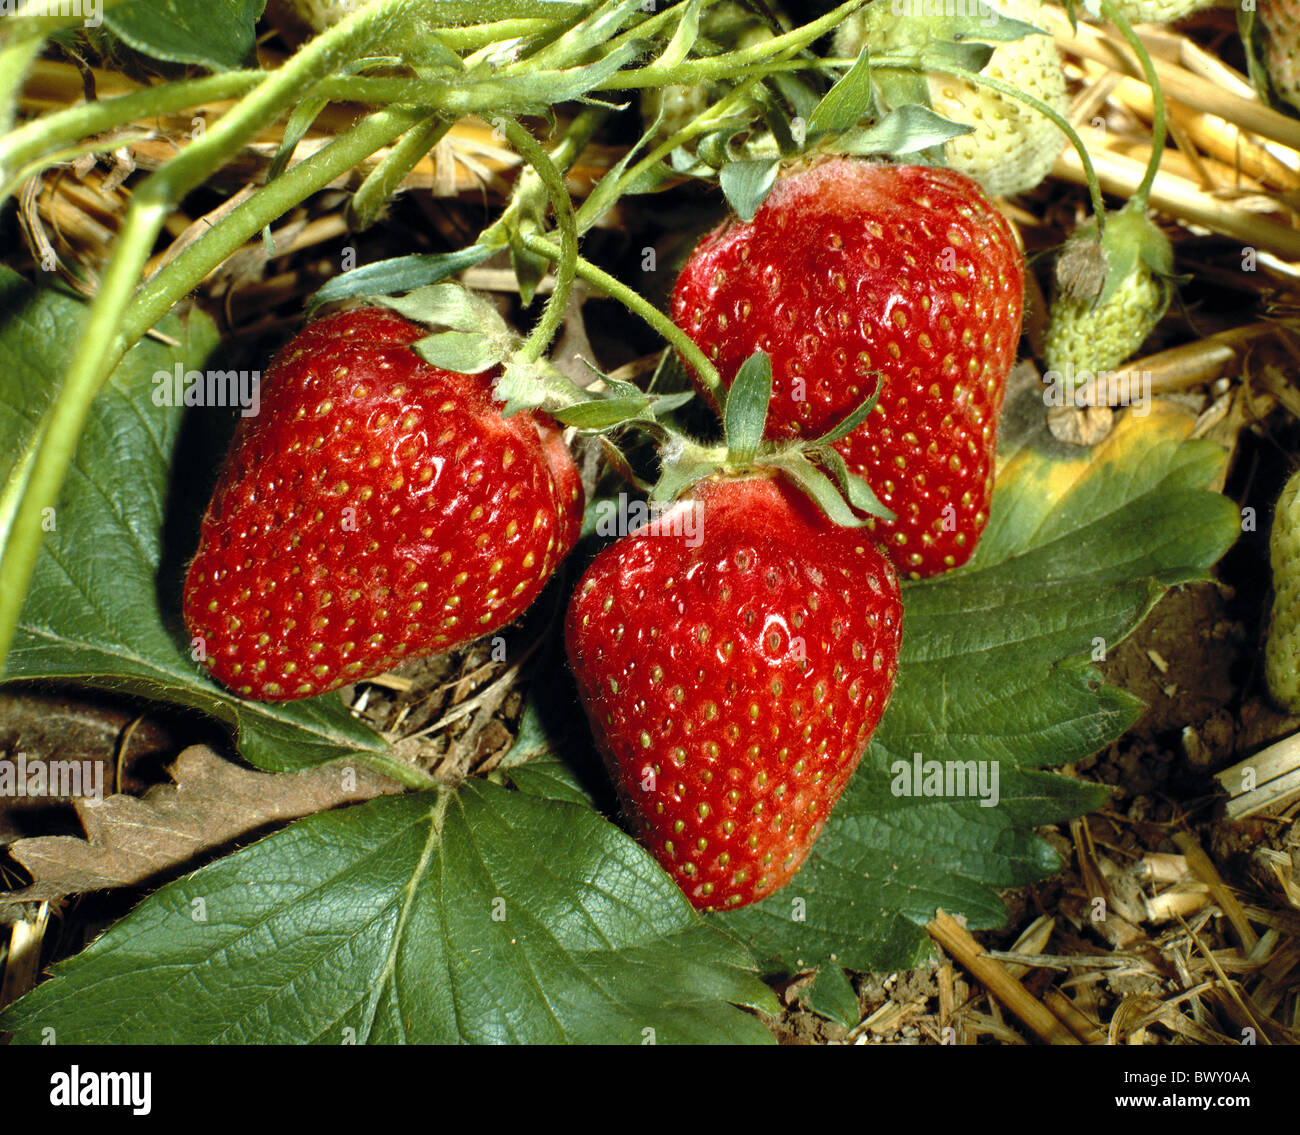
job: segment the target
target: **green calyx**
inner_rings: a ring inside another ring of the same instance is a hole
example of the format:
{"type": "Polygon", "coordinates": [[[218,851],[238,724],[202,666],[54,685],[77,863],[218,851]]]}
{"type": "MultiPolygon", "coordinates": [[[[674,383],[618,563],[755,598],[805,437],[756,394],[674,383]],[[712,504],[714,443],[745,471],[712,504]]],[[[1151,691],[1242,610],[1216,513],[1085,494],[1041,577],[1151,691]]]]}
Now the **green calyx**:
{"type": "Polygon", "coordinates": [[[1173,276],[1173,253],[1168,239],[1135,199],[1117,211],[1107,213],[1102,234],[1098,237],[1096,218],[1090,219],[1070,236],[1057,261],[1056,281],[1061,295],[1069,299],[1090,302],[1093,308],[1103,307],[1127,281],[1140,274],[1161,281],[1166,297],[1156,319],[1162,315],[1168,302],[1168,280],[1173,276]]]}
{"type": "Polygon", "coordinates": [[[676,499],[701,480],[716,476],[737,477],[768,474],[784,476],[807,495],[832,522],[845,527],[861,527],[868,521],[857,512],[889,521],[896,517],[882,505],[866,482],[851,472],[833,445],[863,423],[877,403],[881,387],[829,432],[816,439],[781,442],[764,441],[763,434],[772,393],[771,363],[767,355],[759,350],[742,365],[725,398],[722,410],[724,437],[722,444],[704,444],[671,431],[665,434],[661,448],[662,473],[650,496],[653,500],[666,503],[676,499]]]}
{"type": "Polygon", "coordinates": [[[1119,211],[1107,214],[1100,238],[1095,217],[1071,235],[1056,264],[1056,284],[1044,346],[1044,358],[1048,371],[1101,373],[1120,365],[1138,350],[1166,312],[1173,293],[1173,258],[1169,242],[1135,199],[1119,211]]]}

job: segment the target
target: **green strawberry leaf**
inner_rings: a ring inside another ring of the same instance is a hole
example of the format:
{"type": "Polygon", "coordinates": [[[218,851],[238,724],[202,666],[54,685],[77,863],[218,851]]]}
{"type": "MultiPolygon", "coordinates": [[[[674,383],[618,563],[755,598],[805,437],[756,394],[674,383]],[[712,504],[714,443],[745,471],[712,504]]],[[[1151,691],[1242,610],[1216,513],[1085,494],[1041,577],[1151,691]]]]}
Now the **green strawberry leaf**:
{"type": "Polygon", "coordinates": [[[454,792],[408,794],[314,815],[161,889],[4,1014],[3,1025],[21,1043],[203,1044],[226,1043],[772,1043],[759,1019],[737,1006],[777,1012],[776,997],[758,979],[745,949],[701,919],[646,852],[589,808],[512,791],[487,782],[469,782],[454,792]]]}
{"type": "Polygon", "coordinates": [[[465,374],[478,374],[494,366],[502,360],[508,348],[497,339],[478,331],[446,331],[426,337],[412,345],[418,355],[431,365],[448,371],[465,374]]]}
{"type": "Polygon", "coordinates": [[[1003,14],[981,4],[981,11],[958,14],[946,14],[943,20],[944,35],[955,42],[980,41],[987,43],[1016,41],[1031,35],[1045,35],[1050,34],[1035,25],[1003,14]]]}
{"type": "Polygon", "coordinates": [[[430,254],[414,254],[381,261],[350,270],[323,285],[308,300],[309,311],[324,303],[360,296],[376,296],[408,292],[446,279],[485,260],[498,250],[489,246],[473,245],[457,252],[430,254]]]}
{"type": "Polygon", "coordinates": [[[566,741],[575,741],[572,718],[563,719],[559,725],[560,736],[553,735],[556,726],[549,727],[539,709],[536,678],[529,690],[514,744],[498,765],[499,775],[521,791],[546,798],[597,807],[596,800],[569,764],[558,756],[566,741]]]}
{"type": "Polygon", "coordinates": [[[807,135],[810,140],[828,133],[839,133],[850,129],[869,115],[873,105],[870,67],[868,60],[868,49],[864,47],[849,70],[835,83],[818,104],[807,125],[807,135]]]}
{"type": "Polygon", "coordinates": [[[943,40],[930,43],[921,51],[919,59],[921,67],[926,71],[943,71],[953,67],[977,73],[981,72],[990,60],[995,49],[988,44],[976,42],[961,42],[943,40]]]}
{"type": "Polygon", "coordinates": [[[973,131],[973,127],[943,118],[927,106],[909,102],[888,113],[879,123],[843,134],[836,141],[836,148],[846,153],[865,156],[882,154],[899,156],[920,151],[973,131]]]}
{"type": "Polygon", "coordinates": [[[1154,414],[1145,424],[1130,416],[1092,456],[1067,459],[1026,448],[1004,457],[988,527],[971,562],[961,571],[904,586],[905,622],[899,674],[889,709],[803,870],[788,887],[753,907],[718,917],[774,973],[793,973],[831,963],[865,971],[910,966],[929,951],[925,926],[938,908],[965,916],[972,929],[1001,926],[1007,916],[997,890],[1038,881],[1060,865],[1032,828],[1087,812],[1104,799],[1103,789],[1040,770],[1082,759],[1119,737],[1141,712],[1135,698],[1106,685],[1092,664],[1130,633],[1166,588],[1203,577],[1241,531],[1235,504],[1205,489],[1223,463],[1222,451],[1207,442],[1183,442],[1169,416],[1154,414]],[[957,783],[926,781],[936,766],[924,762],[953,762],[952,772],[983,775],[983,800],[957,783]]]}
{"type": "Polygon", "coordinates": [[[724,431],[730,460],[741,467],[752,462],[761,444],[772,393],[772,372],[770,357],[761,350],[756,352],[741,365],[727,394],[724,410],[724,431]]]}
{"type": "MultiPolygon", "coordinates": [[[[728,161],[721,165],[719,176],[720,185],[729,204],[742,221],[750,222],[774,185],[779,166],[778,158],[750,161],[728,161]]],[[[705,146],[702,142],[700,149],[701,156],[707,160],[705,146]]]]}
{"type": "Polygon", "coordinates": [[[236,69],[249,60],[255,44],[256,25],[266,5],[266,0],[131,0],[103,12],[104,24],[126,44],[152,58],[169,62],[198,64],[214,70],[236,69]]]}
{"type": "MultiPolygon", "coordinates": [[[[241,755],[265,770],[282,771],[312,766],[362,749],[379,767],[389,767],[385,742],[351,716],[337,696],[277,704],[239,701],[211,681],[191,658],[189,636],[179,617],[180,578],[195,532],[178,521],[183,502],[173,498],[173,465],[186,411],[156,402],[170,386],[156,380],[202,366],[218,342],[214,324],[197,310],[184,321],[169,316],[158,329],[180,343],[176,348],[146,338],[129,353],[91,407],[88,422],[58,506],[51,518],[4,677],[81,682],[188,706],[215,717],[233,729],[241,755]]],[[[66,367],[83,322],[84,304],[60,292],[34,289],[14,273],[0,269],[0,442],[8,453],[26,452],[48,397],[66,367]]],[[[222,409],[195,409],[194,416],[227,413],[222,409]]]]}

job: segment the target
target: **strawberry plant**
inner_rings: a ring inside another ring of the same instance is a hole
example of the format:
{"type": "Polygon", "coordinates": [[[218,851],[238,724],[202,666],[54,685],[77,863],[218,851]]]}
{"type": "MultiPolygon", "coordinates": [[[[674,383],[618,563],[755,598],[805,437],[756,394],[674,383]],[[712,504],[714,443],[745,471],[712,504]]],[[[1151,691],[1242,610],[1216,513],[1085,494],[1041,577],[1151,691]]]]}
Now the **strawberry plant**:
{"type": "MultiPolygon", "coordinates": [[[[1218,491],[1225,455],[1169,407],[1126,419],[1091,453],[1063,447],[1043,427],[1041,391],[1017,380],[1027,270],[1015,223],[990,195],[1037,185],[1063,143],[1078,146],[1098,221],[1075,240],[1111,266],[1087,301],[1091,319],[1141,266],[1167,277],[1126,242],[1145,220],[1149,176],[1129,208],[1107,212],[1082,139],[1065,119],[1057,54],[1025,5],[979,40],[960,22],[887,33],[852,0],[802,23],[768,5],[378,1],[354,5],[223,5],[219,21],[197,0],[106,4],[104,34],[85,39],[71,18],[32,19],[0,29],[0,192],[19,210],[55,168],[142,142],[138,123],[205,113],[154,168],[136,171],[106,254],[40,273],[41,242],[0,272],[0,427],[11,461],[0,486],[0,661],[13,688],[56,682],[217,723],[225,753],[276,792],[337,774],[336,804],[259,812],[256,823],[132,869],[112,840],[18,839],[10,853],[30,876],[0,897],[0,910],[133,885],[138,901],[84,950],[63,958],[0,1019],[18,1042],[100,1043],[770,1042],[784,983],[821,1015],[857,1020],[851,974],[928,963],[935,955],[926,928],[941,908],[979,931],[1006,923],[1005,891],[1049,878],[1063,864],[1039,830],[1101,807],[1107,791],[1067,770],[1125,734],[1142,707],[1097,669],[1169,589],[1205,578],[1242,529],[1238,507],[1218,491]],[[242,342],[226,281],[269,273],[306,230],[307,206],[324,208],[345,256],[242,342]],[[42,113],[20,100],[24,76],[74,47],[151,68],[158,82],[42,113]],[[422,738],[482,707],[501,735],[456,765],[429,760],[422,738]],[[255,352],[266,368],[255,406],[207,405],[203,393],[255,352]],[[404,209],[416,176],[453,180],[471,171],[453,217],[404,209]],[[974,123],[995,110],[1029,153],[1004,182],[974,123]],[[665,244],[640,250],[641,278],[612,234],[646,216],[665,244]],[[638,357],[599,370],[587,330],[638,357]],[[368,705],[416,689],[380,730],[368,705]],[[417,716],[445,687],[458,691],[450,713],[417,716]],[[710,211],[685,241],[672,209],[710,211]],[[971,97],[955,109],[933,95],[949,79],[971,97]],[[229,181],[253,154],[263,162],[245,189],[229,181]],[[485,686],[481,650],[506,667],[485,686]]],[[[136,826],[203,831],[202,813],[178,821],[152,789],[136,826]]]]}

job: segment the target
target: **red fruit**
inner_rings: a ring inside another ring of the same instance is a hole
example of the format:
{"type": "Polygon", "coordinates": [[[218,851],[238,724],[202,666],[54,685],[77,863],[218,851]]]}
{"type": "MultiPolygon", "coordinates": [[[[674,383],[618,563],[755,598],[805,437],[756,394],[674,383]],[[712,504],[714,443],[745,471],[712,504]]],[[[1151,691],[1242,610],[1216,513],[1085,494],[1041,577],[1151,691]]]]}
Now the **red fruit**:
{"type": "Polygon", "coordinates": [[[972,180],[951,170],[832,159],[779,180],[751,223],[730,220],[704,239],[690,257],[672,293],[671,316],[714,361],[728,387],[744,359],[762,348],[772,359],[773,396],[766,429],[769,438],[817,437],[848,415],[874,389],[870,370],[884,373],[880,402],[864,424],[836,445],[851,469],[865,479],[898,520],[871,522],[900,572],[919,579],[966,563],[987,522],[993,479],[997,418],[1020,333],[1023,304],[1023,262],[1008,225],[972,180]]]}
{"type": "Polygon", "coordinates": [[[506,419],[492,397],[491,375],[461,375],[430,366],[409,348],[426,331],[388,310],[362,309],[332,315],[306,327],[278,355],[265,375],[259,415],[241,420],[201,526],[199,550],[188,571],[183,612],[191,634],[202,640],[212,674],[246,699],[280,701],[320,694],[421,655],[442,652],[504,626],[529,606],[578,537],[583,501],[579,476],[560,435],[548,419],[522,412],[506,419]]]}
{"type": "Polygon", "coordinates": [[[837,528],[801,494],[775,478],[754,477],[738,480],[705,480],[653,524],[617,542],[597,556],[571,601],[566,628],[567,652],[595,738],[634,831],[698,909],[735,908],[760,900],[786,884],[797,872],[867,746],[888,702],[896,672],[903,610],[896,573],[862,529],[837,528]]]}

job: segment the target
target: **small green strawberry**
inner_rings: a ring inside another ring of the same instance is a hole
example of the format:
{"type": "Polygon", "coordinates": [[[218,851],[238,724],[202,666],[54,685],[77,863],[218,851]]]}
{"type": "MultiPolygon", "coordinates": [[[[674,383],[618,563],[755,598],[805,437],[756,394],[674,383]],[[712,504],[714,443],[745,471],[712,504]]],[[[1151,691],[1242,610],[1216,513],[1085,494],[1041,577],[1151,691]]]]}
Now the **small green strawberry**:
{"type": "Polygon", "coordinates": [[[1300,110],[1300,0],[1259,0],[1257,12],[1258,30],[1255,35],[1260,49],[1257,57],[1267,75],[1267,84],[1278,99],[1295,109],[1300,110]]]}
{"type": "Polygon", "coordinates": [[[1300,470],[1289,479],[1276,508],[1271,537],[1271,564],[1273,575],[1274,599],[1269,633],[1265,652],[1266,674],[1269,688],[1278,703],[1294,713],[1300,713],[1300,470]]]}
{"type": "Polygon", "coordinates": [[[1094,218],[1072,233],[1057,261],[1056,281],[1045,341],[1045,369],[1063,374],[1093,375],[1114,369],[1137,351],[1164,315],[1171,298],[1172,251],[1168,241],[1136,199],[1117,212],[1109,213],[1100,240],[1094,218]]]}
{"type": "MultiPolygon", "coordinates": [[[[1049,118],[1015,99],[938,70],[926,74],[930,108],[948,120],[974,127],[974,132],[951,139],[944,146],[944,164],[977,180],[990,195],[1008,195],[1031,190],[1047,176],[1064,143],[1064,135],[1049,118]]],[[[876,3],[851,17],[836,34],[835,51],[840,56],[856,56],[865,44],[875,53],[885,53],[938,40],[961,37],[979,42],[978,29],[968,35],[927,4],[923,14],[897,13],[898,4],[876,3]]],[[[982,74],[1010,83],[1064,115],[1068,105],[1064,74],[1052,37],[1037,33],[1014,41],[998,43],[982,74]]],[[[994,0],[989,13],[1035,24],[1042,13],[1043,0],[994,0]]]]}

